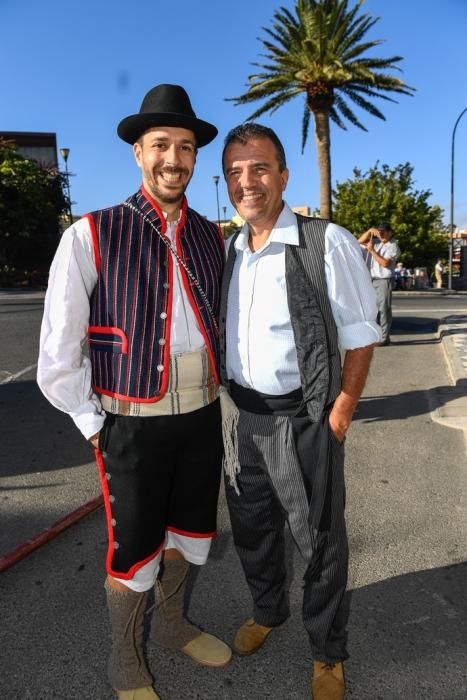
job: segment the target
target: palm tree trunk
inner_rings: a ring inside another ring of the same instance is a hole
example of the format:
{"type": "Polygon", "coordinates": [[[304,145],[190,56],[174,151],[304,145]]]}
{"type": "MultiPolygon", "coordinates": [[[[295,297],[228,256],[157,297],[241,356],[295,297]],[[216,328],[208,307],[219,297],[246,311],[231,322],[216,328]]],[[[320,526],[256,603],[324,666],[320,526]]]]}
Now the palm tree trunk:
{"type": "Polygon", "coordinates": [[[315,134],[320,182],[320,217],[332,220],[332,201],[331,178],[330,136],[329,114],[329,110],[314,110],[315,134]]]}

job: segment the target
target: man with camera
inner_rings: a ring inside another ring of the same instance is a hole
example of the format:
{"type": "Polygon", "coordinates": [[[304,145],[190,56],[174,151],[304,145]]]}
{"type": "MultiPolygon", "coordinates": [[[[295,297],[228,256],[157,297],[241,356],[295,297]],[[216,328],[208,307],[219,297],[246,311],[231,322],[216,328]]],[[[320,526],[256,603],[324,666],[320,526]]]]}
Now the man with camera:
{"type": "Polygon", "coordinates": [[[392,321],[392,278],[397,260],[400,256],[400,249],[397,243],[393,238],[393,231],[388,223],[383,222],[376,227],[371,227],[359,237],[358,241],[368,252],[366,256],[371,255],[369,267],[373,286],[376,292],[378,311],[378,322],[381,327],[383,337],[379,345],[386,346],[390,344],[390,332],[392,321]]]}

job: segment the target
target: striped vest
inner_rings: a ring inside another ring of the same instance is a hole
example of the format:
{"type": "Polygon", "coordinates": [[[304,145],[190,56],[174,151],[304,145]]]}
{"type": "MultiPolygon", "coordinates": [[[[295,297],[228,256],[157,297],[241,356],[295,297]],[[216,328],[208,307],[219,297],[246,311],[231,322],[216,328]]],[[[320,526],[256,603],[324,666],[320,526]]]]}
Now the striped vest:
{"type": "MultiPolygon", "coordinates": [[[[99,393],[137,402],[152,402],[162,398],[167,388],[169,376],[170,336],[174,267],[173,256],[159,236],[143,218],[123,204],[86,215],[92,232],[98,280],[91,298],[89,341],[93,388],[99,393]]],[[[218,227],[188,207],[185,199],[175,237],[177,252],[197,280],[217,319],[220,299],[220,282],[224,259],[224,245],[218,227]]],[[[218,332],[199,291],[180,265],[184,287],[202,332],[217,380],[218,376],[218,332]]],[[[162,213],[149,195],[142,189],[126,201],[138,208],[164,234],[166,223],[162,213]]]]}
{"type": "MultiPolygon", "coordinates": [[[[325,234],[328,221],[318,218],[309,218],[296,214],[299,233],[299,245],[286,245],[285,259],[287,299],[295,341],[299,370],[304,398],[311,421],[316,422],[320,420],[323,410],[336,399],[341,387],[341,364],[336,325],[334,319],[327,292],[325,273],[325,234]]],[[[221,379],[225,385],[228,381],[225,362],[225,327],[228,291],[235,261],[236,253],[232,240],[222,282],[220,323],[219,327],[221,348],[221,379]]]]}

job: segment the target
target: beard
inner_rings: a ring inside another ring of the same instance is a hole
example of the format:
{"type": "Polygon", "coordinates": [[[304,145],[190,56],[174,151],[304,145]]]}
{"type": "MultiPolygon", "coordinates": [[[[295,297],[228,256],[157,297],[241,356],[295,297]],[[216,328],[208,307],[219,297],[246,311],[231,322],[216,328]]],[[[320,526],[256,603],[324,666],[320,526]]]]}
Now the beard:
{"type": "Polygon", "coordinates": [[[176,204],[182,200],[191,178],[189,170],[185,168],[164,168],[151,173],[151,177],[147,179],[147,185],[151,194],[155,200],[162,204],[176,204]],[[179,186],[173,188],[171,192],[169,185],[166,190],[159,186],[158,181],[159,174],[164,172],[171,174],[178,174],[185,175],[186,179],[185,182],[181,182],[179,186]]]}

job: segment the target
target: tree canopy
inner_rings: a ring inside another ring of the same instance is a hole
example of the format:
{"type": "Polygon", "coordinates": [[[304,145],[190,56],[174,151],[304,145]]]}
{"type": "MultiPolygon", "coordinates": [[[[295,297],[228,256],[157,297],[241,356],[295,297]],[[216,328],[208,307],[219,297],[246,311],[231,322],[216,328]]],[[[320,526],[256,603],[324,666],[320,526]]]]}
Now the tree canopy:
{"type": "Polygon", "coordinates": [[[377,163],[365,173],[355,167],[353,177],[341,183],[337,183],[334,193],[336,222],[350,230],[356,236],[382,221],[389,222],[401,249],[401,259],[407,267],[423,266],[432,267],[437,258],[446,256],[448,249],[447,229],[442,221],[443,211],[438,205],[432,205],[427,201],[431,195],[431,190],[416,190],[413,176],[413,167],[410,163],[400,164],[392,168],[388,165],[377,163]]]}
{"type": "Polygon", "coordinates": [[[43,168],[36,162],[20,155],[10,143],[0,140],[0,272],[2,284],[19,280],[24,274],[39,276],[47,271],[58,242],[61,229],[60,218],[68,209],[69,204],[64,192],[64,176],[55,169],[43,168]]]}
{"type": "Polygon", "coordinates": [[[314,118],[320,182],[320,214],[325,218],[332,218],[330,135],[329,120],[346,130],[345,120],[362,129],[367,130],[353,110],[353,105],[381,119],[386,119],[374,103],[375,98],[394,102],[389,93],[410,94],[415,90],[387,71],[399,70],[400,56],[376,57],[367,53],[380,44],[382,40],[365,38],[378,19],[359,12],[364,0],[358,0],[352,8],[347,0],[296,0],[295,15],[283,6],[275,12],[271,28],[262,28],[267,37],[259,39],[263,46],[266,62],[252,63],[261,71],[248,76],[248,91],[232,99],[237,105],[266,100],[248,119],[253,120],[267,112],[272,113],[298,95],[305,95],[302,128],[302,151],[306,143],[311,113],[314,118]]]}

